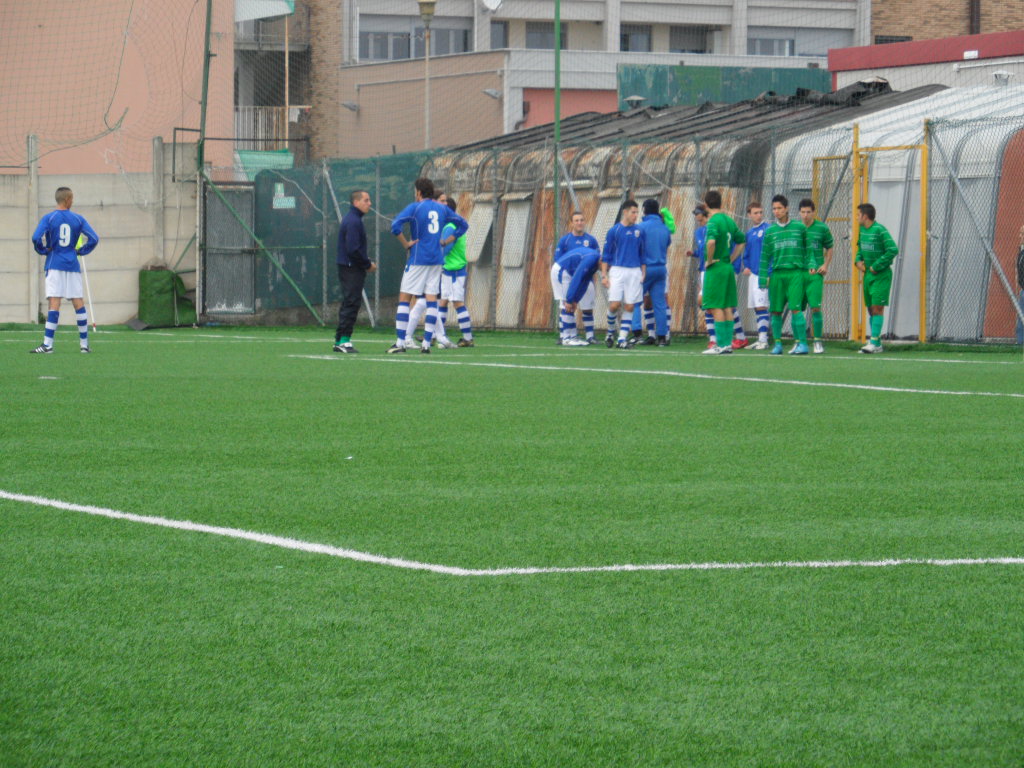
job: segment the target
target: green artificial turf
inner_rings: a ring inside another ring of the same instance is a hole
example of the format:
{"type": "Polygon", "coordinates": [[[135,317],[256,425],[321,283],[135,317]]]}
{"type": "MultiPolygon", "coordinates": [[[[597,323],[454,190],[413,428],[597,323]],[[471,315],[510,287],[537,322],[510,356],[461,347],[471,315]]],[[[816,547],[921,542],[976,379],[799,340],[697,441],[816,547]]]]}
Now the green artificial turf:
{"type": "MultiPolygon", "coordinates": [[[[414,571],[0,499],[0,765],[336,766],[1019,765],[1024,761],[1024,564],[566,573],[471,577],[414,571]]],[[[385,357],[389,332],[358,331],[359,356],[334,355],[323,329],[220,328],[95,334],[92,355],[79,355],[73,332],[61,328],[53,356],[29,355],[39,330],[0,329],[4,394],[0,491],[257,532],[392,557],[472,569],[704,563],[1024,557],[1023,452],[1024,368],[1019,351],[891,347],[881,356],[857,356],[854,345],[829,343],[827,355],[797,358],[749,352],[709,359],[698,341],[675,340],[669,349],[557,349],[549,335],[482,333],[475,348],[385,357]]]]}

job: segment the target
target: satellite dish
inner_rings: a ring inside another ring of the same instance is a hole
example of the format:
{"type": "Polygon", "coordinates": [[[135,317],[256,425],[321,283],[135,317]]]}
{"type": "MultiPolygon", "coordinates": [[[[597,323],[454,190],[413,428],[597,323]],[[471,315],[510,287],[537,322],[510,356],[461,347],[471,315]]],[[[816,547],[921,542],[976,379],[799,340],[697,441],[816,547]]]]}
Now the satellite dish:
{"type": "Polygon", "coordinates": [[[502,4],[503,0],[481,0],[482,4],[486,10],[492,13],[496,12],[502,4]]]}

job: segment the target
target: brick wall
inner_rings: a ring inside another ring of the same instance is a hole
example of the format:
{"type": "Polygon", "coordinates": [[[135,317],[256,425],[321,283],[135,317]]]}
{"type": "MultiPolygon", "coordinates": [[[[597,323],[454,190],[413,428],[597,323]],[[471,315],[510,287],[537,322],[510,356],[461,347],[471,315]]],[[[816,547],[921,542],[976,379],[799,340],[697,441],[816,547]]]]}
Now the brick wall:
{"type": "MultiPolygon", "coordinates": [[[[936,39],[970,34],[969,0],[872,0],[872,40],[878,36],[910,36],[914,40],[936,39]]],[[[1024,2],[1020,0],[981,0],[981,34],[1024,29],[1024,2]]]]}

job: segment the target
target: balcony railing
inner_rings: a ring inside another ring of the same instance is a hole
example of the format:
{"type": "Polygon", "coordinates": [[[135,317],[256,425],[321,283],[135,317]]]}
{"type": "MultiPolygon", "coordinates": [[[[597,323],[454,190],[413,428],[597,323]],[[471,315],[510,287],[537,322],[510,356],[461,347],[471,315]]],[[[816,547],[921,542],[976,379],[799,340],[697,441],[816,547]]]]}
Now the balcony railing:
{"type": "MultiPolygon", "coordinates": [[[[246,150],[275,150],[287,148],[290,142],[286,141],[286,135],[293,140],[298,138],[297,124],[312,107],[305,105],[293,105],[287,108],[282,106],[240,106],[235,108],[235,148],[246,150]]],[[[300,135],[305,136],[307,132],[303,130],[300,135]]]]}

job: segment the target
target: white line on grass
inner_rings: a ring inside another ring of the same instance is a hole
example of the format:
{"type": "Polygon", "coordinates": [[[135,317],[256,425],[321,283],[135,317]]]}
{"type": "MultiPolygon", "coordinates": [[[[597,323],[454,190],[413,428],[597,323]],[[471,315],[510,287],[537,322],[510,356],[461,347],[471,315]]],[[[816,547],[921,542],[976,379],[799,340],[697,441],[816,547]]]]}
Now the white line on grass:
{"type": "MultiPolygon", "coordinates": [[[[959,391],[908,388],[785,379],[775,379],[763,377],[748,377],[693,373],[689,372],[564,366],[524,365],[509,363],[444,360],[400,359],[396,357],[386,358],[373,358],[368,356],[361,359],[366,362],[393,364],[411,364],[452,365],[563,372],[587,372],[596,373],[664,376],[708,380],[732,381],[860,390],[912,394],[921,394],[951,396],[999,397],[1024,399],[1024,393],[1014,393],[959,391]]],[[[338,360],[340,356],[320,355],[288,355],[293,358],[319,360],[338,360]]]]}
{"type": "Polygon", "coordinates": [[[0,490],[0,499],[138,523],[192,532],[205,533],[264,544],[281,548],[409,570],[433,572],[446,575],[486,577],[528,575],[609,572],[740,570],[766,569],[877,568],[911,565],[948,566],[983,565],[1024,565],[1024,557],[946,558],[890,558],[875,560],[835,560],[805,561],[673,563],[564,567],[514,567],[483,569],[464,568],[382,556],[364,552],[240,529],[221,527],[155,516],[139,515],[91,505],[83,505],[0,490]]]}

